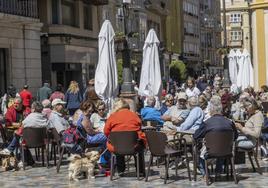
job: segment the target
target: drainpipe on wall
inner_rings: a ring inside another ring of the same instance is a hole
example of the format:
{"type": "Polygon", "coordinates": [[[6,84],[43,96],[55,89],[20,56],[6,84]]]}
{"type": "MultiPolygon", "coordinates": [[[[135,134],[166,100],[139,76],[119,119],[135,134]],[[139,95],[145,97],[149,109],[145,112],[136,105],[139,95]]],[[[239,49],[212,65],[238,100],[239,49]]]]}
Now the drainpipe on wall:
{"type": "Polygon", "coordinates": [[[24,61],[24,83],[27,84],[28,80],[27,79],[27,75],[26,60],[26,47],[25,32],[25,24],[23,24],[23,47],[24,59],[23,63],[24,61]]]}

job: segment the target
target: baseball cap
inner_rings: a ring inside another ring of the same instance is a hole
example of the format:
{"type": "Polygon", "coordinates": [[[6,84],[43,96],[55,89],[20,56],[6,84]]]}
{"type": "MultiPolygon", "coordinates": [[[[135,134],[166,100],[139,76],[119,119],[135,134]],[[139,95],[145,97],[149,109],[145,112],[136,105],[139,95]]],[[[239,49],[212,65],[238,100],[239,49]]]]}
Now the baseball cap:
{"type": "Polygon", "coordinates": [[[56,98],[58,99],[54,99],[52,102],[52,106],[54,106],[60,104],[66,104],[66,102],[62,101],[63,100],[56,98]]]}
{"type": "Polygon", "coordinates": [[[187,96],[185,92],[179,92],[176,96],[177,100],[182,99],[187,100],[187,96]]]}

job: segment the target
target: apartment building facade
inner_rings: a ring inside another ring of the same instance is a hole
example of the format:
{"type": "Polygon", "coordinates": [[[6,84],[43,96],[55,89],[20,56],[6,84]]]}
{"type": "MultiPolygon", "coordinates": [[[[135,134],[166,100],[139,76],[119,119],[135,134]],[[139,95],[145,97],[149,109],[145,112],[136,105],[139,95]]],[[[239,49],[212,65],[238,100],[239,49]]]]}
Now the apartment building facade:
{"type": "MultiPolygon", "coordinates": [[[[226,19],[227,41],[227,46],[232,49],[243,49],[245,48],[249,51],[251,51],[251,39],[250,20],[250,16],[249,1],[241,0],[225,0],[226,14],[226,19]]],[[[222,15],[222,21],[223,19],[223,13],[222,15]]]]}
{"type": "Polygon", "coordinates": [[[42,25],[39,20],[38,13],[37,0],[19,1],[21,0],[10,0],[8,1],[0,0],[0,28],[1,26],[0,35],[0,92],[1,96],[6,92],[8,85],[13,84],[18,90],[22,89],[24,84],[28,84],[32,92],[36,92],[37,88],[41,86],[41,65],[40,42],[40,32],[42,25]]]}
{"type": "Polygon", "coordinates": [[[183,60],[187,65],[189,74],[192,76],[195,76],[198,70],[202,69],[202,67],[200,61],[199,62],[200,56],[200,17],[199,15],[200,5],[199,1],[193,0],[183,0],[182,7],[183,5],[183,29],[184,27],[183,34],[183,60]]]}
{"type": "Polygon", "coordinates": [[[222,47],[221,44],[221,30],[222,32],[221,23],[220,7],[221,3],[220,0],[200,0],[200,15],[199,13],[200,19],[200,59],[203,71],[201,72],[208,74],[222,73],[223,68],[221,64],[221,57],[217,52],[218,49],[222,47]]]}
{"type": "Polygon", "coordinates": [[[108,1],[72,0],[40,0],[39,3],[40,15],[40,19],[44,24],[42,31],[41,41],[42,69],[42,75],[43,81],[49,80],[54,88],[58,84],[62,84],[66,90],[71,80],[75,80],[79,83],[80,87],[86,87],[87,80],[94,77],[95,67],[97,62],[98,50],[98,34],[100,29],[100,25],[98,17],[101,13],[101,11],[98,7],[98,5],[108,4],[108,1]]]}

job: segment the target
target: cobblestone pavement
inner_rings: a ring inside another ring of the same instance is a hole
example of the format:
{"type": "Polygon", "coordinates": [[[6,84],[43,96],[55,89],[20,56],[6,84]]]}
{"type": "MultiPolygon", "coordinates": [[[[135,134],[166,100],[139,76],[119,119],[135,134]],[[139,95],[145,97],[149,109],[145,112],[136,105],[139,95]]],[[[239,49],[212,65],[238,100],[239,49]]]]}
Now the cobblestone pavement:
{"type": "MultiPolygon", "coordinates": [[[[179,171],[179,177],[175,178],[174,174],[175,174],[174,170],[169,170],[170,175],[170,179],[167,185],[164,185],[163,179],[160,179],[159,172],[163,174],[165,169],[161,168],[153,167],[153,175],[149,177],[149,181],[145,183],[144,179],[139,181],[133,176],[136,174],[130,172],[128,177],[121,177],[111,182],[108,177],[98,177],[94,179],[86,180],[88,179],[81,180],[78,182],[73,182],[68,180],[67,175],[68,174],[67,170],[68,166],[67,165],[63,165],[60,170],[61,171],[57,175],[55,167],[51,166],[48,170],[46,167],[33,167],[35,168],[28,167],[24,172],[23,170],[17,171],[7,171],[9,172],[0,171],[0,188],[17,187],[55,187],[59,188],[64,187],[110,187],[128,187],[132,188],[139,187],[155,187],[174,187],[178,188],[189,187],[206,187],[205,182],[200,180],[195,182],[188,180],[186,170],[181,168],[179,171]],[[133,175],[131,178],[131,174],[133,175]]],[[[236,166],[238,170],[239,176],[239,182],[236,186],[232,180],[233,179],[228,180],[224,177],[217,181],[212,183],[211,187],[241,187],[248,188],[267,187],[268,183],[268,162],[264,162],[260,160],[263,172],[263,176],[257,173],[253,173],[250,164],[236,166]]],[[[135,169],[134,168],[130,168],[130,171],[135,169]]]]}

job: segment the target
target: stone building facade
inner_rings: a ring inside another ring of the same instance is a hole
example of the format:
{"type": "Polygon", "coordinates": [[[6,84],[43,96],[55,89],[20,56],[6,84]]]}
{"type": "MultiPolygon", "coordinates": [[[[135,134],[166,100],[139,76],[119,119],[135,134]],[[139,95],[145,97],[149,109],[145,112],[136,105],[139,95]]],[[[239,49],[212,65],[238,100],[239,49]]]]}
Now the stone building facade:
{"type": "Polygon", "coordinates": [[[8,85],[13,84],[19,91],[23,86],[24,84],[28,84],[31,91],[35,94],[36,90],[41,86],[41,64],[40,41],[40,32],[42,25],[38,17],[37,0],[22,1],[16,0],[11,0],[7,1],[1,0],[0,3],[0,73],[0,89],[1,95],[6,92],[8,85]]]}
{"type": "Polygon", "coordinates": [[[93,1],[85,0],[39,0],[40,14],[40,19],[44,24],[42,31],[41,41],[42,51],[41,53],[42,57],[42,75],[43,81],[47,80],[51,82],[53,88],[58,84],[62,84],[66,90],[71,80],[75,80],[78,82],[81,88],[85,88],[88,79],[94,78],[95,67],[97,63],[98,49],[98,35],[100,28],[100,23],[98,18],[102,13],[100,9],[91,2],[93,1]]]}

